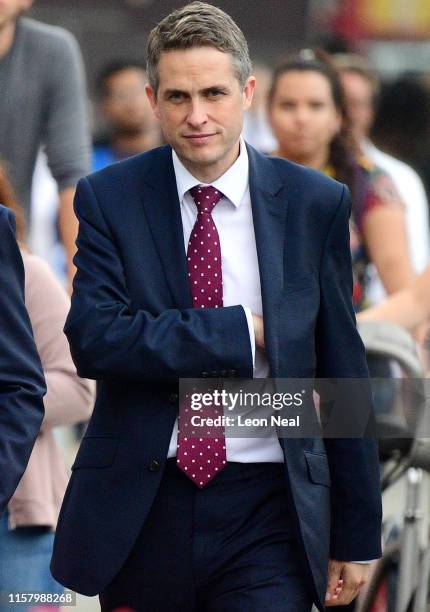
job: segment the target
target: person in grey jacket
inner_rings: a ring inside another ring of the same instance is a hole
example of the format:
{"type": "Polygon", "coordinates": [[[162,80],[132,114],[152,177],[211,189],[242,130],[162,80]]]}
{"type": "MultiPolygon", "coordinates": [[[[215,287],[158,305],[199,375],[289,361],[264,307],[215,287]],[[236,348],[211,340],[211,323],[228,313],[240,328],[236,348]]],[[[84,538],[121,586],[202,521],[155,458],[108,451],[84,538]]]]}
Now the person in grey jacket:
{"type": "Polygon", "coordinates": [[[27,224],[29,220],[31,184],[38,149],[42,146],[46,149],[49,167],[59,189],[59,233],[67,255],[69,280],[73,274],[72,258],[74,254],[77,223],[73,210],[73,198],[77,181],[89,170],[89,139],[86,104],[84,69],[79,47],[73,36],[66,30],[23,17],[22,13],[32,5],[32,0],[1,0],[0,5],[0,127],[0,158],[7,163],[7,171],[19,200],[25,211],[27,224]]]}
{"type": "Polygon", "coordinates": [[[44,415],[43,399],[46,389],[41,363],[35,346],[30,323],[24,302],[24,274],[22,260],[14,235],[15,223],[13,213],[0,205],[0,515],[16,488],[27,464],[44,415]]]}

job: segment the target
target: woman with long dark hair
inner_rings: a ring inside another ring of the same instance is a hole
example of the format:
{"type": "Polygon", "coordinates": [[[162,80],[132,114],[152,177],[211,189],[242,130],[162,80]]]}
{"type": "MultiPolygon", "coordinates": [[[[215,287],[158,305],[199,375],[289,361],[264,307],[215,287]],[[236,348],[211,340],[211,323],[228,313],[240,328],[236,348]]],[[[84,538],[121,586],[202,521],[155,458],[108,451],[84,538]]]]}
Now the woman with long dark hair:
{"type": "Polygon", "coordinates": [[[268,97],[268,114],[271,126],[278,143],[276,155],[319,170],[348,185],[352,194],[351,244],[354,278],[354,304],[357,310],[363,309],[368,303],[367,288],[368,266],[371,261],[375,266],[387,293],[399,290],[412,280],[413,272],[408,254],[404,212],[404,206],[389,176],[373,165],[354,148],[341,85],[336,70],[325,55],[319,51],[305,50],[279,66],[274,73],[268,97]]]}

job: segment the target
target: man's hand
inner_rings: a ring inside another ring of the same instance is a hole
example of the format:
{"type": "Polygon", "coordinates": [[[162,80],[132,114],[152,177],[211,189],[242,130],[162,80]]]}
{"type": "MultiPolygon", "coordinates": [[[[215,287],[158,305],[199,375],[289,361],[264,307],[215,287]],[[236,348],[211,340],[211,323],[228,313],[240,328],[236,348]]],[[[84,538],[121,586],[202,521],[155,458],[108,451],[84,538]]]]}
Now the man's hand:
{"type": "Polygon", "coordinates": [[[341,561],[331,560],[329,561],[327,590],[325,602],[325,606],[337,606],[349,604],[357,595],[368,579],[370,568],[370,564],[363,564],[341,561]]]}
{"type": "Polygon", "coordinates": [[[257,348],[264,350],[265,349],[264,332],[264,325],[262,316],[252,314],[254,327],[255,340],[257,348]]]}

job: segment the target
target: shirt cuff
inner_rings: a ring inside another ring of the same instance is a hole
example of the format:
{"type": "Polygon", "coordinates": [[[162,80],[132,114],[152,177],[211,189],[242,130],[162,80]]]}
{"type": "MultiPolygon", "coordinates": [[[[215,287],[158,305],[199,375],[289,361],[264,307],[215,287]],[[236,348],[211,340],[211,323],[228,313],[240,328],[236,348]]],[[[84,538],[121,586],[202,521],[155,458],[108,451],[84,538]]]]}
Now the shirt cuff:
{"type": "Polygon", "coordinates": [[[351,563],[364,564],[369,564],[376,560],[377,559],[372,559],[374,560],[358,561],[351,561],[351,563]]]}
{"type": "Polygon", "coordinates": [[[247,307],[242,306],[244,310],[246,315],[249,333],[251,347],[252,355],[253,369],[255,369],[255,333],[253,319],[251,309],[247,307]]]}

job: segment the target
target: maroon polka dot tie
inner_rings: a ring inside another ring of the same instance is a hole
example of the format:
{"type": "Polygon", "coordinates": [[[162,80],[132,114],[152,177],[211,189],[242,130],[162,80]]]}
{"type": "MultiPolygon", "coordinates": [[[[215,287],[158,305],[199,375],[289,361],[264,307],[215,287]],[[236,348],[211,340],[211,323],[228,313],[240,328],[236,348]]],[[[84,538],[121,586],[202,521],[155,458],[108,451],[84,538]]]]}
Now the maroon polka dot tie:
{"type": "MultiPolygon", "coordinates": [[[[188,274],[194,308],[218,308],[223,306],[221,255],[219,235],[211,214],[223,194],[211,186],[197,186],[190,190],[198,211],[197,219],[191,233],[187,252],[188,274]]],[[[186,398],[181,402],[179,410],[177,456],[177,466],[200,488],[204,487],[226,464],[225,434],[223,425],[193,426],[191,420],[192,416],[199,415],[199,424],[205,419],[224,415],[222,408],[212,405],[203,407],[198,411],[192,410],[190,400],[186,398]]]]}

